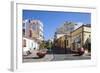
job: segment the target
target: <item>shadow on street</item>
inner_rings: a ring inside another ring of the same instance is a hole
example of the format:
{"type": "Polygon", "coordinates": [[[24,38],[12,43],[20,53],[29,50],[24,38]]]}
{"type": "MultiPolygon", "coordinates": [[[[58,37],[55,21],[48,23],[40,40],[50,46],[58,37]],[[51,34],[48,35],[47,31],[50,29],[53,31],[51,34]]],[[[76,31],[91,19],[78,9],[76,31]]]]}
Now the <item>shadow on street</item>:
{"type": "Polygon", "coordinates": [[[38,57],[26,57],[23,59],[41,59],[38,57]]]}
{"type": "Polygon", "coordinates": [[[53,54],[71,54],[71,50],[68,48],[52,48],[51,51],[53,54]]]}

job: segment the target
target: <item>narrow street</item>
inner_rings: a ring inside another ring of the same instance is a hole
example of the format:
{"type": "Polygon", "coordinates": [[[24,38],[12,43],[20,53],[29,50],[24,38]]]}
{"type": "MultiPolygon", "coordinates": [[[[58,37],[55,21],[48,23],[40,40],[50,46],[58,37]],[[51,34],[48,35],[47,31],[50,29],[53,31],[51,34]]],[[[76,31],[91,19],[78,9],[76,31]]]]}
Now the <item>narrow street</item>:
{"type": "MultiPolygon", "coordinates": [[[[60,53],[59,55],[59,50],[57,54],[57,50],[55,54],[54,51],[51,51],[51,53],[48,53],[44,56],[46,57],[40,58],[38,58],[38,56],[36,54],[37,51],[33,51],[32,54],[31,54],[27,56],[23,56],[23,62],[43,62],[56,61],[62,61],[67,60],[65,61],[70,60],[84,60],[91,59],[91,56],[85,55],[85,54],[81,56],[79,56],[75,54],[66,54],[60,53]]],[[[60,51],[61,51],[61,50],[60,49],[60,51]]]]}
{"type": "Polygon", "coordinates": [[[23,14],[22,29],[22,46],[23,52],[22,56],[23,58],[23,62],[42,62],[53,61],[76,60],[82,60],[91,59],[91,24],[91,13],[70,12],[56,11],[52,11],[32,10],[23,10],[23,14]],[[86,18],[83,18],[84,17],[86,18]]]}
{"type": "Polygon", "coordinates": [[[65,61],[70,60],[82,60],[91,59],[91,57],[89,56],[84,56],[86,55],[80,56],[75,56],[75,54],[60,54],[60,55],[58,54],[54,54],[54,59],[51,60],[54,61],[62,61],[67,60],[65,61]]]}

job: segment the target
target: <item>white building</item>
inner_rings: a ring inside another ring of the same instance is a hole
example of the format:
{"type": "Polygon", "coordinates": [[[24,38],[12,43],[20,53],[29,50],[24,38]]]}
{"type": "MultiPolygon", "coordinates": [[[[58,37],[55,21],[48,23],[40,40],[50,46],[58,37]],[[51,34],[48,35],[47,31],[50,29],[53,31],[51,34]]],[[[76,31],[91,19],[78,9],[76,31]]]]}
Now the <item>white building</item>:
{"type": "Polygon", "coordinates": [[[30,51],[34,50],[38,50],[39,49],[39,45],[40,43],[43,39],[43,25],[41,21],[37,20],[24,20],[23,23],[23,50],[24,54],[28,54],[26,52],[30,50],[30,51]]]}

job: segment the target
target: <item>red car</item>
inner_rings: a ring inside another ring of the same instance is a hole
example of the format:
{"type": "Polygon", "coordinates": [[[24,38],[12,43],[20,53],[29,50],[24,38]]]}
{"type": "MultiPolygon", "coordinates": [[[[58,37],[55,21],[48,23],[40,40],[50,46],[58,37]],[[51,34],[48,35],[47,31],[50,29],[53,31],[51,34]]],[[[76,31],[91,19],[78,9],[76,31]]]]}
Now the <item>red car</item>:
{"type": "Polygon", "coordinates": [[[81,55],[83,55],[85,51],[84,48],[79,48],[78,50],[78,54],[81,55]]]}
{"type": "Polygon", "coordinates": [[[39,58],[43,58],[47,53],[47,50],[43,49],[41,51],[40,49],[37,53],[37,55],[39,58]]]}

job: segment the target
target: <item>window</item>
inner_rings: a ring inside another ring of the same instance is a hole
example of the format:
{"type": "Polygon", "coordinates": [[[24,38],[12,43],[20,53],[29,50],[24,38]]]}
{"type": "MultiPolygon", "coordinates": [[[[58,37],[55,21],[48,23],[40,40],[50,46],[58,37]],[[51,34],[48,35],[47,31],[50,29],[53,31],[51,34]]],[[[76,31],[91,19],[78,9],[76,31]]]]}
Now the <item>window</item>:
{"type": "Polygon", "coordinates": [[[36,25],[32,25],[32,29],[35,30],[36,30],[36,25]]]}
{"type": "Polygon", "coordinates": [[[25,34],[25,30],[24,28],[22,34],[23,32],[23,37],[25,34]]]}
{"type": "Polygon", "coordinates": [[[69,45],[69,41],[67,39],[67,47],[69,45]]]}
{"type": "Polygon", "coordinates": [[[25,27],[25,23],[23,23],[23,27],[25,27]]]}
{"type": "Polygon", "coordinates": [[[33,47],[33,43],[31,43],[31,47],[33,47]]]}
{"type": "Polygon", "coordinates": [[[30,23],[31,21],[32,20],[27,21],[30,23]]]}
{"type": "Polygon", "coordinates": [[[23,47],[26,47],[26,40],[24,38],[23,43],[23,47]]]}
{"type": "Polygon", "coordinates": [[[40,37],[42,37],[44,36],[40,34],[40,37]]]}
{"type": "Polygon", "coordinates": [[[32,37],[32,30],[29,30],[29,37],[32,37]]]}

